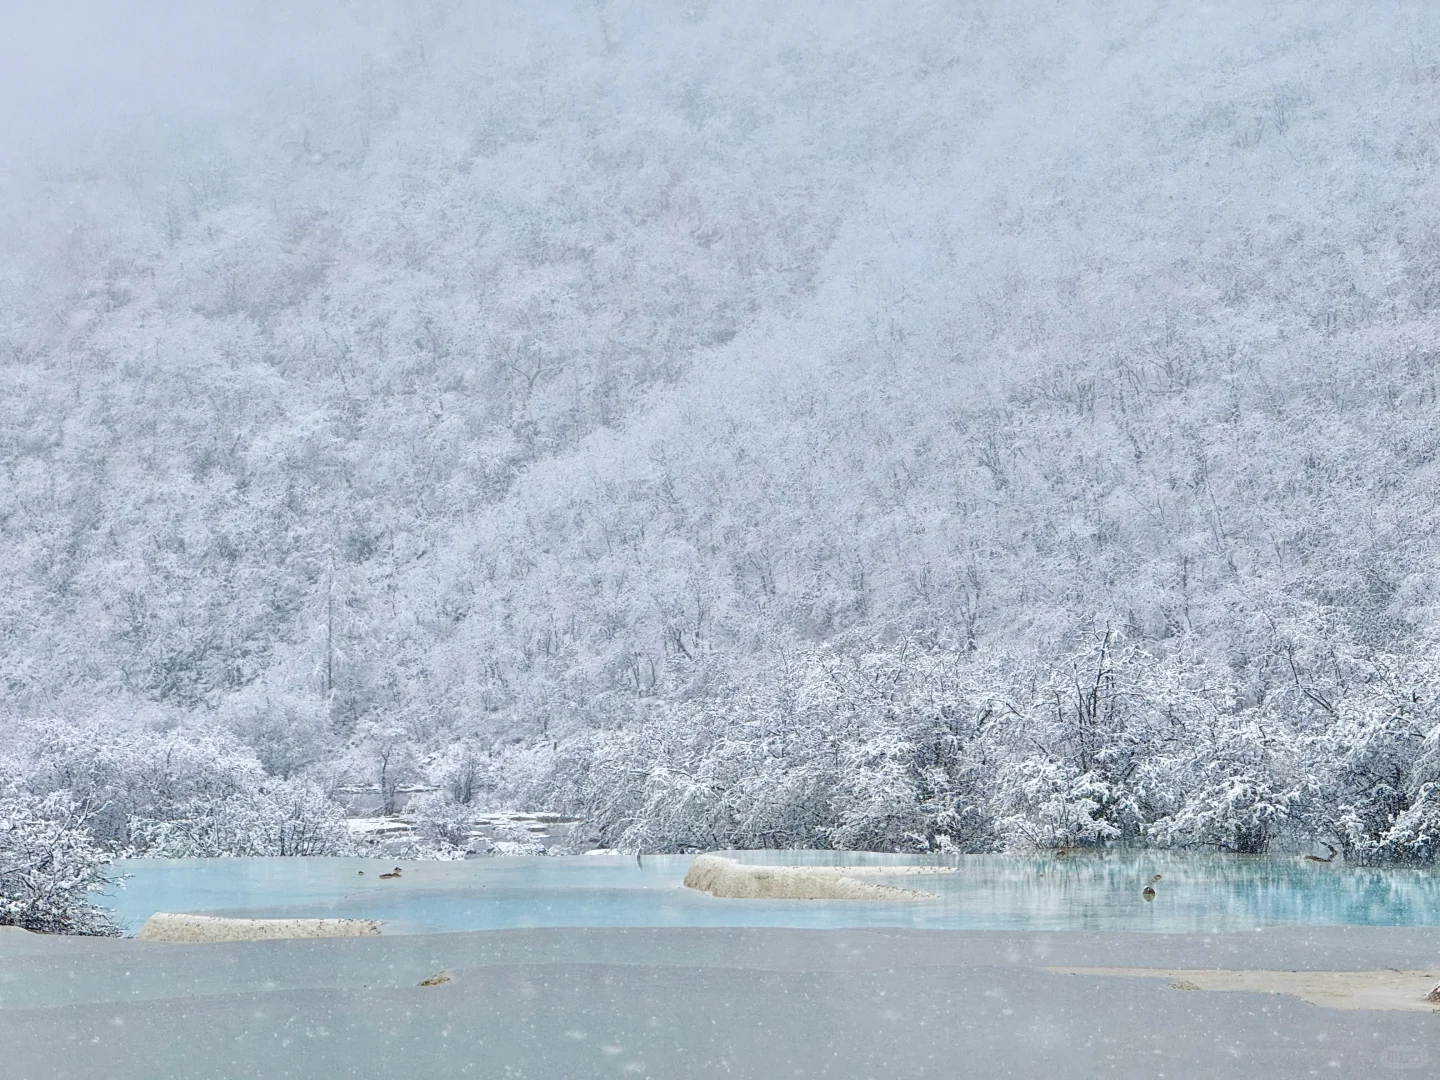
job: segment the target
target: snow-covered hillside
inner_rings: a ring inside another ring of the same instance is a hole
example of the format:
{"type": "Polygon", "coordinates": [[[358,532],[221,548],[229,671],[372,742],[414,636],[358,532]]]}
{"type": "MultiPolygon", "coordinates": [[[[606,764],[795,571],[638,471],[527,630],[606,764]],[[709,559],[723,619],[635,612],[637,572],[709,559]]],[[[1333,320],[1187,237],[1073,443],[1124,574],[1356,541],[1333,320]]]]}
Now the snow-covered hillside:
{"type": "MultiPolygon", "coordinates": [[[[313,15],[336,24],[324,61],[237,65],[220,103],[156,105],[85,131],[30,137],[7,157],[0,298],[0,721],[15,729],[9,772],[40,796],[87,769],[130,791],[106,739],[189,739],[230,785],[306,785],[436,783],[466,806],[509,802],[586,814],[603,843],[647,848],[790,843],[979,849],[1120,840],[1242,848],[1331,841],[1362,858],[1433,858],[1440,466],[1440,10],[1427,3],[737,3],[317,4],[313,15]],[[57,746],[54,722],[100,736],[57,746]]],[[[139,829],[205,800],[192,793],[131,808],[139,829]]],[[[104,839],[133,844],[142,833],[116,819],[104,839]]]]}

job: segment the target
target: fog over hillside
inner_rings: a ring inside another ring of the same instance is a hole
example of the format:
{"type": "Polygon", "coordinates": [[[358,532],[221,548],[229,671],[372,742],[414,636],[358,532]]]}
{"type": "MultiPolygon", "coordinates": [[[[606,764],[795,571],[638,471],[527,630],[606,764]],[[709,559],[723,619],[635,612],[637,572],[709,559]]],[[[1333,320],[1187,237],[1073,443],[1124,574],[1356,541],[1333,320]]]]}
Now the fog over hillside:
{"type": "Polygon", "coordinates": [[[639,850],[793,844],[951,850],[1132,841],[1241,850],[1334,843],[1353,859],[1433,860],[1440,842],[1440,539],[1440,9],[1429,3],[712,3],[307,3],[192,9],[155,3],[132,21],[92,4],[72,49],[60,16],[21,24],[51,68],[16,68],[0,163],[0,710],[14,791],[106,807],[91,827],[102,843],[184,853],[265,851],[255,820],[310,814],[343,784],[439,786],[425,807],[438,836],[471,811],[505,804],[579,813],[596,841],[639,850]],[[257,816],[176,837],[172,823],[225,814],[242,791],[257,816]]]}

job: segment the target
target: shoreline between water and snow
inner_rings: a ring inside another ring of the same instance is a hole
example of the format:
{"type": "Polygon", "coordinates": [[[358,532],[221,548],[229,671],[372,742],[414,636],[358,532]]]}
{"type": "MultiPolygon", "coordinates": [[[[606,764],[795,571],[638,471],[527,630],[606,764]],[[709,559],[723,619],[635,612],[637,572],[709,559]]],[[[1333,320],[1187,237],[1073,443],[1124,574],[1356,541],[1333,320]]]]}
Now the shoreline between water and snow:
{"type": "Polygon", "coordinates": [[[736,860],[747,877],[775,879],[774,867],[799,867],[832,898],[839,878],[872,901],[778,898],[776,893],[720,897],[681,887],[694,862],[692,856],[620,854],[443,861],[341,858],[168,860],[146,859],[117,863],[113,873],[128,880],[95,900],[112,910],[125,933],[135,934],[156,911],[243,918],[369,919],[384,923],[384,933],[439,933],[529,926],[767,926],[824,929],[848,927],[1022,931],[1110,930],[1155,933],[1247,932],[1259,926],[1440,925],[1440,876],[1413,871],[1373,871],[1283,860],[1131,853],[1076,857],[963,856],[940,859],[834,852],[726,852],[708,855],[736,860]],[[1145,897],[1146,883],[1152,883],[1157,895],[1145,897]]]}

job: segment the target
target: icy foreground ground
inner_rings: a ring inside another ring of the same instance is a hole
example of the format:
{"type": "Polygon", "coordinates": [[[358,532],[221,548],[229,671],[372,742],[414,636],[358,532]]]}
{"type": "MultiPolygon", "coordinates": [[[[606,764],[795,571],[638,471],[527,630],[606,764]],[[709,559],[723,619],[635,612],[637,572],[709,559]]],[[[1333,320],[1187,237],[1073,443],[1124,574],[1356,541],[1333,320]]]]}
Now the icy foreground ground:
{"type": "Polygon", "coordinates": [[[877,930],[687,929],[543,929],[388,938],[205,945],[156,945],[124,940],[46,938],[0,930],[0,1040],[7,1077],[96,1078],[343,1076],[671,1077],[1238,1076],[1392,1076],[1440,1061],[1440,1018],[1432,1014],[1324,1009],[1279,995],[1177,991],[1162,980],[1054,974],[1049,967],[1413,969],[1436,952],[1432,929],[1370,928],[1283,928],[1227,935],[1075,934],[877,930]]]}

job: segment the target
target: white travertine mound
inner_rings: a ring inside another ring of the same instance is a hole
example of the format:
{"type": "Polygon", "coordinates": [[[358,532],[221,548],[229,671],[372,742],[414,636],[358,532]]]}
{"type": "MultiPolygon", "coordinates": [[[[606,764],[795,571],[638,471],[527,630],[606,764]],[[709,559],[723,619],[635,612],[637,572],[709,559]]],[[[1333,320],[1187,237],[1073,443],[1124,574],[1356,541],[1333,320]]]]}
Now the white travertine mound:
{"type": "Polygon", "coordinates": [[[349,919],[251,919],[157,912],[148,919],[137,936],[137,940],[190,943],[282,939],[378,936],[382,932],[377,920],[349,919]]]}
{"type": "Polygon", "coordinates": [[[844,868],[822,867],[748,865],[717,855],[700,855],[694,859],[684,880],[684,886],[718,897],[762,899],[903,901],[933,899],[935,894],[874,884],[847,876],[844,868]]]}

